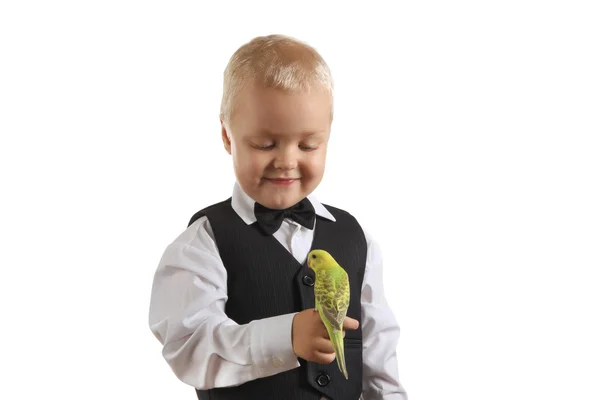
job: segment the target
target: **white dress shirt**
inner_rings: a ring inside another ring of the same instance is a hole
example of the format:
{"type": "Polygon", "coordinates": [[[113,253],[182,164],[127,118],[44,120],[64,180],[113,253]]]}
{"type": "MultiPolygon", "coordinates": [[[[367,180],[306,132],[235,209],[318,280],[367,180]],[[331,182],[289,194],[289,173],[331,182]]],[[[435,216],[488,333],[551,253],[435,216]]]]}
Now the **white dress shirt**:
{"type": "MultiPolygon", "coordinates": [[[[201,390],[219,387],[236,386],[248,381],[272,375],[296,368],[300,365],[293,351],[291,336],[293,313],[252,321],[247,324],[239,325],[227,317],[224,310],[227,299],[227,272],[221,260],[208,219],[204,216],[194,222],[166,248],[154,277],[149,314],[150,329],[163,346],[163,356],[175,374],[181,381],[201,390]]],[[[407,396],[399,381],[397,364],[396,349],[400,330],[395,318],[384,297],[382,277],[382,259],[380,249],[374,240],[365,232],[367,244],[367,256],[361,296],[361,319],[363,346],[363,400],[406,400],[407,396]]],[[[314,232],[286,218],[274,236],[300,263],[304,263],[312,244],[314,232]]],[[[255,222],[254,201],[235,183],[231,203],[235,211],[247,225],[255,222]]],[[[335,221],[335,219],[313,195],[308,196],[318,216],[335,221]]]]}

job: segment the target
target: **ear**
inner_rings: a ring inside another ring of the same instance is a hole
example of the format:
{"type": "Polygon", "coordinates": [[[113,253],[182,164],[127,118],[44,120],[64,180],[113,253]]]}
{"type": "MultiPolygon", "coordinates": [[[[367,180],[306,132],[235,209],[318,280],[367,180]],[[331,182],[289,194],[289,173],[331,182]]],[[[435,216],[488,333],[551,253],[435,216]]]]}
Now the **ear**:
{"type": "Polygon", "coordinates": [[[226,125],[222,119],[220,120],[221,124],[221,131],[223,143],[226,151],[231,155],[231,137],[226,126],[226,125]]]}

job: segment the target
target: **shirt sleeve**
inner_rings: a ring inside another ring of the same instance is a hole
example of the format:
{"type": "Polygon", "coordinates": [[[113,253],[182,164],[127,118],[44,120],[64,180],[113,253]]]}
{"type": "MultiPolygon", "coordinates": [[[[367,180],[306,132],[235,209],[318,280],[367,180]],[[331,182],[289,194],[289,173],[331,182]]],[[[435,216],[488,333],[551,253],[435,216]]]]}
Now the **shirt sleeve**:
{"type": "Polygon", "coordinates": [[[173,242],[165,250],[155,274],[152,288],[149,313],[149,327],[162,346],[162,355],[177,377],[185,383],[201,390],[219,387],[236,386],[248,381],[276,374],[300,366],[293,350],[291,338],[294,313],[253,321],[242,326],[228,318],[224,311],[227,298],[227,272],[219,256],[213,233],[207,218],[203,217],[196,221],[173,242]]]}
{"type": "Polygon", "coordinates": [[[400,329],[395,317],[385,298],[383,283],[383,265],[382,254],[379,246],[369,234],[365,233],[367,241],[367,258],[361,296],[361,309],[363,344],[363,391],[362,395],[364,400],[407,400],[407,395],[399,380],[396,350],[399,337],[400,329]]]}

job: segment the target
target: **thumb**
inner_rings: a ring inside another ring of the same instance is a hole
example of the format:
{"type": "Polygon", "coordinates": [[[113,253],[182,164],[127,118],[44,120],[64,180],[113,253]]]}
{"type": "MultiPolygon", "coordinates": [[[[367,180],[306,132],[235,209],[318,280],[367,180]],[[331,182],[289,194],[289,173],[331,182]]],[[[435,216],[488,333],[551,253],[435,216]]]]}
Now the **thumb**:
{"type": "Polygon", "coordinates": [[[343,329],[346,330],[354,330],[358,329],[359,325],[359,322],[356,320],[352,318],[348,317],[346,317],[343,324],[343,329]]]}

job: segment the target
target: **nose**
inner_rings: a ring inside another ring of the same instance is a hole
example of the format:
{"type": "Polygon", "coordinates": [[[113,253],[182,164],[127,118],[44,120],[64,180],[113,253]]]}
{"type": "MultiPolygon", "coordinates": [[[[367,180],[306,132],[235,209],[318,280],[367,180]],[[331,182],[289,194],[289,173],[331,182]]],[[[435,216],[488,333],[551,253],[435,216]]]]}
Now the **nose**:
{"type": "Polygon", "coordinates": [[[296,155],[293,149],[287,148],[282,148],[277,152],[274,163],[274,167],[278,169],[287,170],[291,170],[296,168],[298,164],[296,155]]]}

